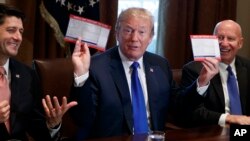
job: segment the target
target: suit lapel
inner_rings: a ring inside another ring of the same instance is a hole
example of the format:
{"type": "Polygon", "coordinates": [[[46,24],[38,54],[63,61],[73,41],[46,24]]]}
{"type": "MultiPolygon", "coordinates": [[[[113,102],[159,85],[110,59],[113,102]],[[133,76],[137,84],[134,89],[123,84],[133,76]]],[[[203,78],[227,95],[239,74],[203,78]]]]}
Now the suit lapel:
{"type": "Polygon", "coordinates": [[[235,63],[236,67],[237,77],[239,89],[240,97],[241,101],[242,109],[243,114],[246,114],[246,108],[244,108],[248,106],[246,106],[247,94],[249,85],[248,83],[248,79],[247,79],[248,77],[247,68],[243,67],[241,64],[240,60],[237,58],[236,57],[236,61],[235,63]]]}
{"type": "Polygon", "coordinates": [[[159,93],[157,87],[160,82],[156,81],[160,79],[157,79],[155,74],[157,74],[158,66],[153,66],[149,63],[148,62],[150,61],[147,61],[147,57],[148,56],[144,55],[144,61],[145,73],[147,86],[148,96],[148,101],[150,112],[151,121],[152,129],[158,129],[157,125],[159,125],[158,123],[158,119],[157,115],[159,115],[158,111],[151,109],[158,109],[157,106],[158,106],[157,103],[159,99],[158,98],[155,94],[159,93]]]}
{"type": "MultiPolygon", "coordinates": [[[[148,93],[148,97],[150,97],[149,99],[151,99],[151,95],[151,94],[155,93],[155,84],[159,83],[158,82],[157,80],[156,82],[156,79],[154,75],[154,73],[157,73],[154,71],[157,71],[157,67],[153,66],[148,65],[150,64],[144,63],[145,65],[145,71],[147,86],[148,93]]],[[[154,98],[153,96],[152,98],[154,98]]]]}
{"type": "Polygon", "coordinates": [[[213,85],[213,87],[215,91],[215,92],[219,98],[220,104],[222,104],[222,107],[225,107],[224,92],[222,86],[220,75],[219,72],[218,74],[214,76],[214,77],[211,81],[211,85],[213,85]]]}
{"type": "Polygon", "coordinates": [[[133,115],[132,111],[132,107],[131,102],[130,93],[127,81],[125,74],[125,72],[122,64],[121,61],[118,51],[118,49],[117,49],[113,51],[113,54],[111,54],[111,58],[112,58],[110,62],[110,72],[118,91],[123,107],[123,109],[126,121],[129,129],[132,134],[133,132],[133,119],[132,115],[133,115]]]}
{"type": "MultiPolygon", "coordinates": [[[[221,104],[222,109],[223,111],[225,110],[224,106],[225,108],[224,92],[222,86],[220,75],[219,73],[215,75],[210,81],[210,85],[208,89],[209,92],[207,92],[212,94],[211,98],[212,97],[215,97],[219,99],[219,103],[217,104],[221,104]]],[[[200,72],[203,66],[201,63],[202,62],[193,62],[191,63],[195,65],[192,66],[192,69],[194,69],[197,75],[197,79],[198,77],[200,72]]]]}
{"type": "Polygon", "coordinates": [[[19,98],[20,94],[20,88],[19,90],[20,83],[19,85],[21,77],[19,73],[17,71],[15,65],[15,61],[14,63],[11,59],[10,61],[10,65],[11,77],[11,87],[10,85],[11,93],[11,112],[12,110],[10,117],[11,131],[12,133],[15,129],[16,114],[17,113],[13,111],[15,111],[19,108],[18,107],[20,100],[19,102],[20,96],[19,98]]]}
{"type": "Polygon", "coordinates": [[[4,123],[0,123],[0,139],[1,141],[4,140],[8,140],[6,139],[10,138],[10,136],[4,123]]]}

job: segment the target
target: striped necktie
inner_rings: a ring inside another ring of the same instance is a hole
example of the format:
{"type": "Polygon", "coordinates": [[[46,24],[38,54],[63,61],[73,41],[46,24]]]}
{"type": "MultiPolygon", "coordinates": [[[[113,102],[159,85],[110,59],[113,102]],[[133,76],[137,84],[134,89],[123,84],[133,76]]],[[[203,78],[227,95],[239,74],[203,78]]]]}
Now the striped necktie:
{"type": "MultiPolygon", "coordinates": [[[[10,93],[9,84],[6,76],[6,72],[4,68],[1,65],[0,68],[0,100],[1,102],[5,100],[8,100],[6,101],[10,102],[10,93]]],[[[8,132],[10,132],[10,120],[8,119],[5,123],[6,129],[7,127],[8,132]]]]}

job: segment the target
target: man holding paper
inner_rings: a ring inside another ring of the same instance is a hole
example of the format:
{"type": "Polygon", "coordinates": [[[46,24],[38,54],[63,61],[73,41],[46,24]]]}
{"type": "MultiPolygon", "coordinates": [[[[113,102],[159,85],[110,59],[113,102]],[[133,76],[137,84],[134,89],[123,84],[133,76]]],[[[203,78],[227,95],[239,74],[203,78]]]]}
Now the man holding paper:
{"type": "MultiPolygon", "coordinates": [[[[234,21],[230,20],[225,20],[220,22],[215,26],[214,33],[218,38],[219,44],[220,53],[221,61],[218,66],[213,69],[208,70],[212,72],[216,72],[219,70],[218,74],[217,74],[210,80],[208,84],[203,87],[200,87],[198,91],[200,95],[190,101],[190,103],[196,102],[200,102],[191,113],[191,115],[187,126],[195,126],[213,124],[218,124],[222,126],[229,124],[250,125],[250,107],[249,109],[250,101],[250,61],[244,58],[237,55],[238,50],[242,48],[243,40],[241,28],[239,24],[234,21]]],[[[198,78],[199,73],[202,68],[204,61],[195,61],[185,65],[183,68],[181,85],[186,86],[190,84],[198,78]]],[[[206,60],[217,60],[214,58],[206,58],[206,60]]],[[[213,64],[212,62],[209,63],[213,64]]]]}
{"type": "MultiPolygon", "coordinates": [[[[79,39],[77,42],[72,56],[72,60],[74,65],[75,83],[70,99],[78,102],[78,106],[74,107],[71,111],[72,116],[79,127],[78,139],[102,137],[124,135],[147,133],[152,130],[164,131],[167,113],[170,105],[174,105],[175,110],[182,106],[179,102],[182,98],[177,92],[170,67],[168,61],[164,58],[146,51],[153,37],[154,33],[153,15],[147,10],[142,8],[130,8],[125,10],[119,15],[116,26],[116,37],[119,44],[117,47],[114,47],[99,55],[93,56],[89,68],[89,54],[87,45],[81,47],[79,39]]],[[[211,73],[204,71],[200,85],[206,84],[207,77],[214,77],[211,73]]],[[[196,94],[196,83],[194,83],[187,89],[190,94],[196,94]]],[[[188,93],[181,93],[184,95],[188,93]]]]}

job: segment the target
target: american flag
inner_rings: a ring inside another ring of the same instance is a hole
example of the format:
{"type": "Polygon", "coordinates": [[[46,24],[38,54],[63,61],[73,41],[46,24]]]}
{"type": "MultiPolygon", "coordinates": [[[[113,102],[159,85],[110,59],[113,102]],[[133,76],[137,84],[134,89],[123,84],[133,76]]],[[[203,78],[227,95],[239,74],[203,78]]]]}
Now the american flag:
{"type": "Polygon", "coordinates": [[[69,20],[69,15],[71,14],[75,15],[94,20],[99,21],[99,0],[43,0],[40,6],[40,11],[42,16],[45,20],[55,32],[56,38],[59,43],[61,46],[65,46],[64,38],[67,28],[69,20]]]}

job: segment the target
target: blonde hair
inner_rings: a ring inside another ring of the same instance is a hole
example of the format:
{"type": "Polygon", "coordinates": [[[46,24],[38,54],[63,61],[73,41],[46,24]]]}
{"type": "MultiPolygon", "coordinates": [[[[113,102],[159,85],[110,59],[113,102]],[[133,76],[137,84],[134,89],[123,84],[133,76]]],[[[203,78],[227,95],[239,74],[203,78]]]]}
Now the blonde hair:
{"type": "Polygon", "coordinates": [[[148,18],[151,22],[152,29],[151,30],[151,36],[155,35],[154,34],[154,18],[151,12],[146,9],[142,8],[134,7],[130,7],[132,8],[129,8],[121,12],[117,20],[115,28],[116,31],[119,31],[120,27],[120,23],[125,20],[131,16],[137,17],[148,18]]]}

